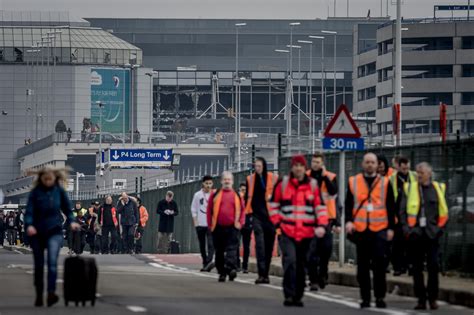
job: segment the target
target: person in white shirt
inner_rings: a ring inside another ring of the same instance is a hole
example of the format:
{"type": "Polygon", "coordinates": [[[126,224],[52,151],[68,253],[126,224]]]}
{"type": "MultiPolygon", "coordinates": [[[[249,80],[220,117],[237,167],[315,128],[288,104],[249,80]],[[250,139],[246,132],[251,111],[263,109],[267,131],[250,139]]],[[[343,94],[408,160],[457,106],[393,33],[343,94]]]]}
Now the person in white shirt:
{"type": "Polygon", "coordinates": [[[210,272],[215,266],[213,261],[214,249],[211,232],[208,228],[207,217],[207,212],[208,202],[213,186],[213,180],[211,176],[207,175],[202,178],[202,188],[194,194],[193,200],[191,206],[191,210],[193,221],[198,237],[203,266],[200,272],[210,272]]]}

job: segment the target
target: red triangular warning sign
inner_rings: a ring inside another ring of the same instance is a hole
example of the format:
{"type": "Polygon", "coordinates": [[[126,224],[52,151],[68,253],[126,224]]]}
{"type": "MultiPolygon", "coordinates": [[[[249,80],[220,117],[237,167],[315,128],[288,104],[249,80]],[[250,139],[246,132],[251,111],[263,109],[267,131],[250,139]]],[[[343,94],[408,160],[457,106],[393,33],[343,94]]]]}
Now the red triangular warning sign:
{"type": "Polygon", "coordinates": [[[326,128],[324,134],[325,137],[336,138],[358,138],[362,136],[352,117],[346,105],[341,104],[338,109],[326,128]]]}

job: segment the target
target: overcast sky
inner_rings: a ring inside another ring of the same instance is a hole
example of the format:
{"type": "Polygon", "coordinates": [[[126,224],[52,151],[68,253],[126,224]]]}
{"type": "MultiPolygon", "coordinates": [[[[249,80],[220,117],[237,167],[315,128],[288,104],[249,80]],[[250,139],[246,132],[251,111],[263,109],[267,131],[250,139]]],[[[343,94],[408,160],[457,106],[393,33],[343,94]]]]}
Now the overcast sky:
{"type": "MultiPolygon", "coordinates": [[[[119,17],[142,18],[220,18],[243,19],[303,19],[326,18],[333,15],[334,2],[336,2],[337,16],[346,16],[347,0],[0,0],[0,9],[7,10],[15,10],[68,11],[79,17],[119,17]]],[[[432,17],[434,4],[467,4],[467,0],[403,0],[403,17],[432,17]]],[[[380,16],[381,4],[383,5],[383,15],[385,15],[387,2],[388,2],[390,15],[395,16],[395,7],[390,4],[396,0],[349,0],[350,16],[366,16],[369,9],[371,10],[371,17],[380,16]]],[[[450,13],[442,12],[441,16],[450,16],[450,13]]]]}

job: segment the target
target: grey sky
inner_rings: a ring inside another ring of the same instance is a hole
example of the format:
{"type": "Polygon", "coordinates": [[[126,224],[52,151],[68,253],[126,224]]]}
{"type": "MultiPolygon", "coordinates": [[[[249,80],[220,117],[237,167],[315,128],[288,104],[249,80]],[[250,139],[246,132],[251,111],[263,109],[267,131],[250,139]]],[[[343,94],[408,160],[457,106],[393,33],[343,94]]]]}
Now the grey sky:
{"type": "MultiPolygon", "coordinates": [[[[68,11],[79,17],[120,17],[143,18],[224,18],[247,19],[302,19],[325,18],[333,15],[334,0],[0,0],[0,9],[7,10],[15,10],[68,11]]],[[[432,17],[434,4],[467,4],[467,0],[403,0],[403,17],[432,17]]],[[[350,16],[366,16],[369,9],[371,10],[371,16],[380,16],[382,3],[384,16],[386,11],[386,3],[389,3],[389,15],[395,15],[395,7],[390,4],[396,0],[349,0],[350,16]]],[[[337,16],[346,16],[347,0],[336,0],[337,5],[337,16]]],[[[441,16],[450,16],[451,13],[442,13],[441,16]]]]}

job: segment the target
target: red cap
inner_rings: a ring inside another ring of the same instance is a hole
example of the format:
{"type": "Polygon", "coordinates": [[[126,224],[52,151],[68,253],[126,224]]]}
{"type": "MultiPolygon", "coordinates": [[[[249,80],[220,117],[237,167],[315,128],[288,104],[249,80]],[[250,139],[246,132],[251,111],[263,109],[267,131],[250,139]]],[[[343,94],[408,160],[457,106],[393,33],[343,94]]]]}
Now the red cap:
{"type": "Polygon", "coordinates": [[[297,164],[301,164],[307,167],[307,163],[306,158],[302,155],[295,155],[297,156],[293,156],[291,160],[291,167],[292,167],[297,164]]]}

